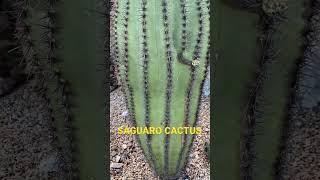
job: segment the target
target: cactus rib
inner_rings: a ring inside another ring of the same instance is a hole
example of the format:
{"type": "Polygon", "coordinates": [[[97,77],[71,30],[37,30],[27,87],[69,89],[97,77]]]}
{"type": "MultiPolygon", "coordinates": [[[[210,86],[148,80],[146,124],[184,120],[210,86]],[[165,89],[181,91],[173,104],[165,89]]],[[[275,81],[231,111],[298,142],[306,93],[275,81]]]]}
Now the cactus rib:
{"type": "MultiPolygon", "coordinates": [[[[147,6],[147,0],[142,0],[142,22],[141,20],[142,26],[142,38],[143,48],[142,52],[143,64],[143,72],[144,90],[144,94],[145,122],[145,126],[149,128],[150,126],[150,105],[149,84],[148,76],[149,66],[149,57],[147,37],[147,22],[146,18],[147,6]]],[[[154,165],[153,152],[152,153],[151,142],[152,137],[149,133],[147,136],[147,144],[148,152],[150,155],[150,160],[152,164],[153,167],[154,165]]]]}
{"type": "MultiPolygon", "coordinates": [[[[168,10],[167,4],[167,0],[162,0],[163,22],[164,26],[164,30],[166,47],[166,52],[167,64],[166,62],[167,68],[167,85],[166,89],[165,110],[165,117],[164,121],[165,127],[169,127],[170,125],[170,112],[171,97],[173,85],[172,82],[172,62],[173,60],[171,46],[169,34],[168,10]]],[[[164,176],[168,175],[169,163],[169,151],[170,135],[166,133],[165,138],[165,144],[164,165],[164,176]]]]}

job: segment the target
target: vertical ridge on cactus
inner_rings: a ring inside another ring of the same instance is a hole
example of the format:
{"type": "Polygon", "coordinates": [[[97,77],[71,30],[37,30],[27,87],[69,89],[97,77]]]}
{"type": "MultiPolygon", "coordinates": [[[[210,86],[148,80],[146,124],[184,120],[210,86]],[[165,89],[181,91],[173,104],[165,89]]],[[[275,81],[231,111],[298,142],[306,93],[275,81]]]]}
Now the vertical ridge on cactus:
{"type": "Polygon", "coordinates": [[[248,103],[246,107],[246,116],[244,117],[246,125],[245,127],[247,132],[242,141],[245,143],[246,151],[246,156],[242,159],[242,163],[246,165],[242,167],[242,178],[247,179],[252,179],[255,172],[253,170],[255,167],[258,154],[257,155],[255,150],[256,141],[256,137],[260,135],[256,130],[262,126],[258,120],[263,116],[265,112],[261,109],[267,105],[262,102],[268,101],[264,97],[266,83],[272,75],[272,67],[276,64],[275,60],[277,57],[275,38],[274,34],[279,33],[278,29],[278,25],[284,22],[278,16],[282,17],[282,14],[278,14],[277,16],[269,16],[261,12],[260,19],[261,19],[260,26],[261,35],[258,37],[261,44],[260,54],[259,62],[257,66],[255,76],[252,85],[249,89],[248,103]]]}
{"type": "Polygon", "coordinates": [[[294,79],[290,76],[296,68],[297,61],[300,57],[302,52],[301,48],[303,40],[301,34],[304,28],[304,22],[303,15],[305,6],[302,0],[299,1],[287,0],[287,9],[283,8],[283,2],[280,8],[273,7],[278,11],[274,10],[272,14],[268,10],[266,17],[267,23],[271,24],[271,34],[265,34],[271,37],[271,47],[269,47],[275,54],[270,57],[272,62],[272,63],[266,66],[266,75],[261,91],[257,96],[257,101],[255,107],[255,115],[254,120],[257,125],[254,127],[253,147],[256,158],[253,162],[252,169],[252,179],[272,179],[275,174],[275,164],[279,155],[281,139],[281,135],[283,130],[283,125],[286,118],[287,107],[289,103],[291,84],[294,79]],[[281,8],[281,12],[277,10],[281,8]]]}
{"type": "MultiPolygon", "coordinates": [[[[148,1],[144,0],[142,2],[142,42],[143,46],[142,48],[143,68],[143,74],[144,94],[144,99],[145,119],[145,126],[149,128],[150,126],[150,107],[149,82],[149,78],[148,74],[149,68],[149,61],[150,61],[149,57],[149,53],[147,37],[147,24],[148,26],[146,19],[147,6],[147,2],[148,1]]],[[[148,135],[147,136],[147,144],[148,152],[151,156],[150,157],[151,164],[154,165],[154,160],[151,146],[151,142],[152,138],[150,134],[148,135]]]]}
{"type": "MultiPolygon", "coordinates": [[[[201,85],[208,63],[206,64],[209,40],[209,16],[208,1],[199,0],[195,1],[188,0],[174,1],[170,1],[164,0],[160,1],[152,0],[150,1],[140,0],[138,1],[119,1],[117,12],[117,43],[119,51],[119,67],[125,93],[133,125],[140,127],[173,127],[194,126],[196,121],[196,115],[199,103],[201,85]],[[194,67],[191,63],[196,60],[199,64],[194,67]],[[186,64],[181,61],[180,57],[186,61],[186,64]]],[[[191,135],[186,136],[178,135],[161,134],[157,135],[138,135],[138,139],[147,159],[157,174],[166,179],[177,177],[181,174],[187,159],[188,150],[192,141],[191,135]]]]}
{"type": "MultiPolygon", "coordinates": [[[[165,104],[164,123],[165,127],[169,127],[170,125],[171,112],[170,109],[172,94],[173,85],[172,82],[172,70],[173,62],[171,38],[173,38],[168,33],[172,33],[173,29],[169,27],[173,24],[169,24],[169,23],[173,23],[169,17],[168,17],[171,12],[170,6],[167,4],[171,2],[170,1],[164,0],[162,0],[163,16],[162,21],[163,19],[164,27],[164,35],[166,56],[167,62],[166,61],[167,71],[167,78],[166,93],[165,104]]],[[[164,177],[168,176],[169,172],[169,164],[171,161],[169,163],[169,157],[170,139],[170,135],[166,133],[165,138],[165,142],[164,146],[165,150],[164,159],[164,168],[163,175],[164,177]]]]}

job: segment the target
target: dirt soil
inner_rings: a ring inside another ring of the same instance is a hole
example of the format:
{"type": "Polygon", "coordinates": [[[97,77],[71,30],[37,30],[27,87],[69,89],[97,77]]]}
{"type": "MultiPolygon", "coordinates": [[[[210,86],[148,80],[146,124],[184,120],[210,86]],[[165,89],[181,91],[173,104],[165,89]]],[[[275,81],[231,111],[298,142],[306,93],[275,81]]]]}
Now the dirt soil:
{"type": "Polygon", "coordinates": [[[0,179],[3,180],[42,179],[59,180],[64,179],[65,175],[62,170],[63,166],[63,162],[59,151],[55,145],[55,137],[54,129],[48,106],[44,97],[41,96],[34,88],[34,82],[32,81],[23,85],[15,91],[4,97],[0,97],[0,179]]]}

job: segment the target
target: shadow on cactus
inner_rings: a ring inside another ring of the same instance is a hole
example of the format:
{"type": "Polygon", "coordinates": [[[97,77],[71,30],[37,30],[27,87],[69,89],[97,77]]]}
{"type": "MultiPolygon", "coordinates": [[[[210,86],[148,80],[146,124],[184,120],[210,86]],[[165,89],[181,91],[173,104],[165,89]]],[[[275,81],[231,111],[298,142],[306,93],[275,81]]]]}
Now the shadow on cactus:
{"type": "Polygon", "coordinates": [[[290,106],[294,86],[297,67],[303,51],[301,47],[303,43],[303,37],[302,32],[305,25],[304,12],[308,2],[303,0],[243,0],[218,0],[215,5],[215,17],[214,27],[218,27],[214,31],[216,38],[214,42],[218,59],[215,63],[213,68],[215,72],[213,83],[214,91],[213,97],[214,110],[213,114],[215,121],[214,127],[215,139],[213,152],[218,155],[214,156],[215,168],[214,179],[275,179],[278,170],[275,166],[281,153],[281,147],[284,143],[282,137],[287,133],[285,127],[288,117],[287,112],[290,106]],[[238,155],[239,151],[236,147],[240,143],[240,161],[238,155]]]}
{"type": "MultiPolygon", "coordinates": [[[[209,36],[209,1],[203,0],[182,0],[178,1],[162,0],[139,0],[135,1],[121,0],[116,2],[116,17],[115,28],[116,50],[115,55],[120,75],[122,86],[133,125],[139,127],[191,127],[196,125],[201,91],[208,64],[209,36]]],[[[138,135],[137,138],[146,158],[157,174],[164,179],[178,178],[183,172],[189,150],[193,140],[193,135],[171,135],[161,134],[159,135],[138,135]]]]}
{"type": "Polygon", "coordinates": [[[24,70],[28,77],[37,81],[36,87],[39,91],[39,95],[45,96],[51,112],[51,117],[56,127],[55,138],[55,144],[60,151],[63,157],[63,164],[62,171],[65,171],[65,179],[106,179],[105,164],[105,134],[106,130],[105,125],[105,89],[104,85],[107,71],[104,66],[100,66],[106,64],[104,57],[102,37],[108,37],[105,33],[105,24],[96,22],[104,22],[105,20],[92,10],[107,11],[103,8],[102,1],[81,0],[73,1],[67,1],[47,0],[43,1],[31,0],[15,0],[13,3],[13,9],[12,14],[17,18],[15,35],[22,57],[19,59],[24,66],[24,70]]]}

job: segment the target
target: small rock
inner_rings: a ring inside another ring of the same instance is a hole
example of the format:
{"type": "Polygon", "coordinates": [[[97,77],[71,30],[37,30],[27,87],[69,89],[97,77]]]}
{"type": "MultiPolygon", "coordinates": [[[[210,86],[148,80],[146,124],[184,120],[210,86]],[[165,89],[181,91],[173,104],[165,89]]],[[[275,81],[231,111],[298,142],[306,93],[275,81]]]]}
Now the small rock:
{"type": "Polygon", "coordinates": [[[203,88],[203,94],[206,98],[207,97],[210,95],[210,78],[209,73],[210,75],[210,69],[208,72],[207,78],[206,76],[205,82],[203,88]]]}
{"type": "Polygon", "coordinates": [[[122,168],[123,164],[124,163],[114,163],[112,162],[110,166],[112,167],[110,168],[114,168],[117,169],[122,168]]]}
{"type": "Polygon", "coordinates": [[[295,125],[298,127],[301,127],[302,126],[302,122],[300,121],[296,121],[295,125]]]}
{"type": "Polygon", "coordinates": [[[121,116],[125,117],[128,116],[128,111],[127,110],[123,112],[122,112],[121,116]]]}
{"type": "Polygon", "coordinates": [[[127,145],[129,147],[133,146],[131,145],[133,144],[129,142],[127,145]]]}
{"type": "Polygon", "coordinates": [[[116,155],[117,153],[115,151],[111,151],[111,155],[110,153],[111,157],[112,157],[116,155]]]}
{"type": "Polygon", "coordinates": [[[125,145],[124,143],[122,146],[123,149],[126,149],[127,147],[126,143],[125,145]]]}
{"type": "Polygon", "coordinates": [[[116,157],[116,162],[118,163],[120,160],[121,158],[118,154],[116,157]]]}
{"type": "Polygon", "coordinates": [[[121,172],[121,169],[115,169],[116,172],[119,173],[121,172]]]}
{"type": "Polygon", "coordinates": [[[58,164],[59,166],[57,155],[55,152],[54,154],[52,154],[42,159],[40,163],[39,168],[40,172],[47,176],[50,172],[55,172],[59,170],[58,164]]]}

